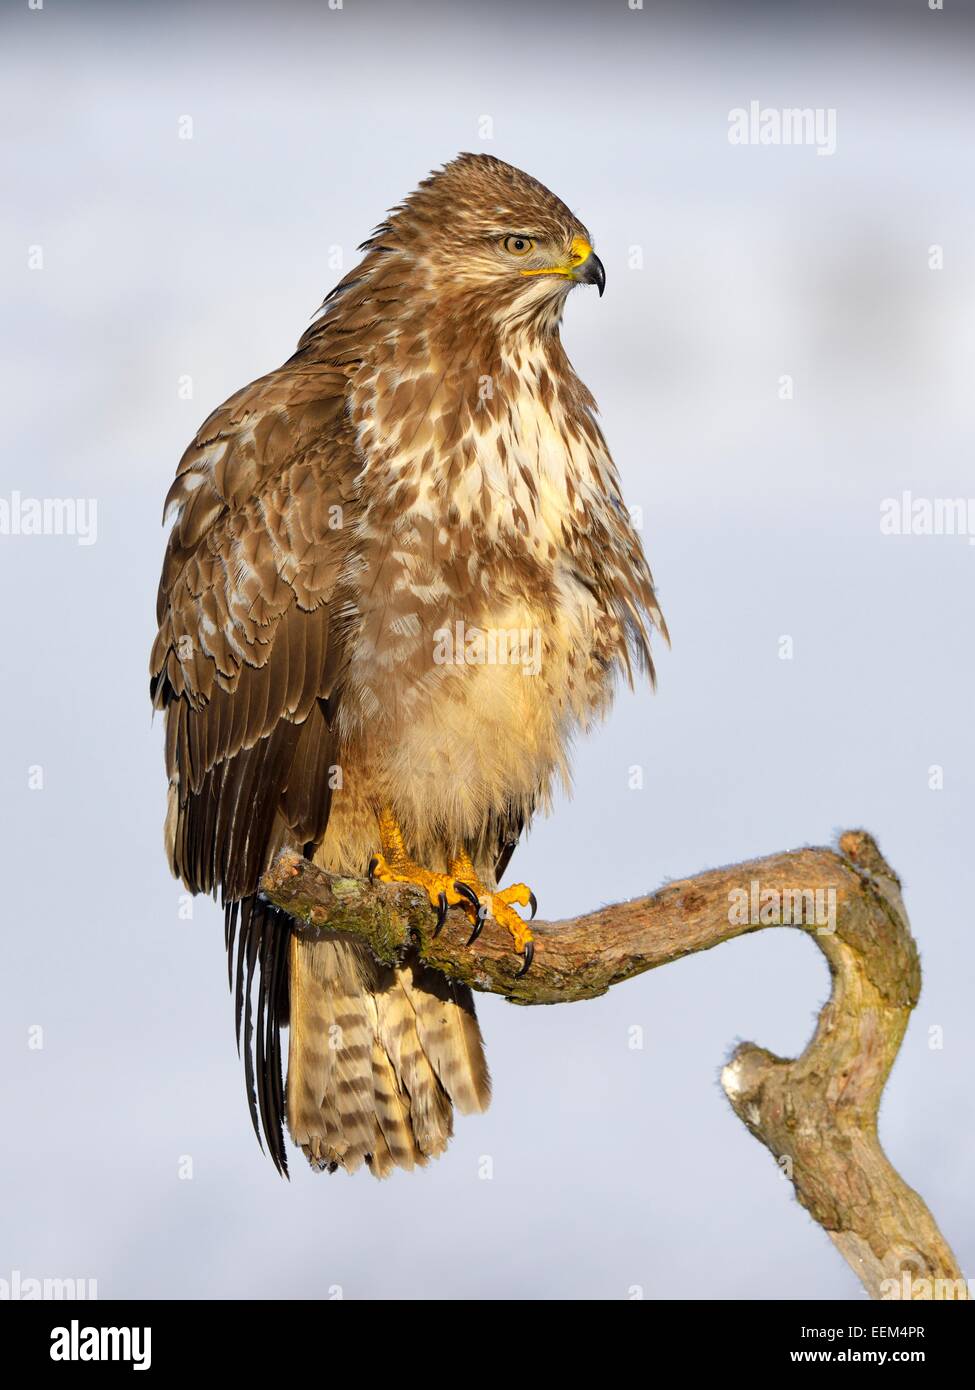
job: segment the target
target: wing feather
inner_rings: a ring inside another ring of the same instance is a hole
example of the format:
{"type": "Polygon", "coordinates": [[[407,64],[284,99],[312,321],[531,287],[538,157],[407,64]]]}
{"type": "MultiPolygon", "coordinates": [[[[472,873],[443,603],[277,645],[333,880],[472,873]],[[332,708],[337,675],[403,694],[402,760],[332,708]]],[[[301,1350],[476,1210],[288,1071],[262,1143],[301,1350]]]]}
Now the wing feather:
{"type": "Polygon", "coordinates": [[[151,656],[150,689],[154,705],[166,712],[165,758],[171,786],[167,830],[172,868],[192,891],[219,894],[225,905],[228,972],[235,984],[238,1045],[244,1044],[246,1083],[253,1122],[279,1168],[285,1170],[279,1025],[287,1019],[286,929],[255,895],[270,859],[287,837],[303,845],[319,842],[327,826],[335,738],[329,720],[337,698],[336,681],[343,664],[340,627],[331,620],[337,587],[352,535],[359,459],[345,409],[346,374],[324,366],[310,372],[292,363],[240,391],[208,419],[182,458],[165,509],[175,514],[157,599],[158,632],[151,656]],[[345,525],[333,525],[337,507],[345,525]]]}

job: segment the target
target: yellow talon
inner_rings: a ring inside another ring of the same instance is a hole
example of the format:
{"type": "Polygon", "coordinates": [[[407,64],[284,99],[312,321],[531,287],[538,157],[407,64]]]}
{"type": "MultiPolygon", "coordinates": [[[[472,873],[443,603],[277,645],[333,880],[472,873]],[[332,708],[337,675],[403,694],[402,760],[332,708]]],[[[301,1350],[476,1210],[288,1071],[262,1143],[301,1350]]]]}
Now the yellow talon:
{"type": "MultiPolygon", "coordinates": [[[[511,933],[515,947],[519,954],[524,954],[526,948],[533,940],[531,929],[521,916],[509,905],[502,893],[485,894],[481,900],[486,905],[491,916],[511,933]]],[[[513,900],[527,906],[527,895],[525,899],[517,898],[513,900]]]]}
{"type": "Polygon", "coordinates": [[[455,875],[430,871],[416,864],[405,856],[389,860],[384,854],[378,854],[370,862],[369,877],[384,882],[401,882],[410,883],[425,890],[433,907],[439,910],[444,906],[443,897],[447,906],[461,905],[467,899],[454,887],[455,875]]]}
{"type": "Polygon", "coordinates": [[[498,898],[507,905],[515,904],[532,907],[532,916],[534,916],[537,905],[534,893],[523,883],[517,883],[495,893],[493,897],[498,898]]]}
{"type": "Polygon", "coordinates": [[[407,882],[423,888],[438,914],[437,933],[441,929],[449,906],[463,906],[473,918],[475,926],[471,941],[478,936],[488,914],[511,934],[515,948],[525,959],[521,974],[528,970],[534,954],[533,935],[528,925],[511,904],[532,908],[532,917],[536,907],[535,896],[525,884],[519,883],[502,890],[491,891],[481,882],[467,851],[459,850],[451,860],[447,873],[434,872],[417,864],[407,856],[401,830],[390,808],[385,808],[378,814],[382,852],[374,856],[369,865],[369,876],[384,882],[407,882]]]}
{"type": "Polygon", "coordinates": [[[533,935],[529,927],[510,904],[517,903],[523,906],[532,906],[534,917],[535,897],[527,885],[519,883],[502,890],[491,891],[485,887],[478,877],[472,862],[466,851],[460,850],[451,862],[450,868],[456,880],[466,883],[476,894],[481,904],[482,914],[490,915],[512,935],[516,950],[526,958],[527,964],[531,963],[533,935]]]}

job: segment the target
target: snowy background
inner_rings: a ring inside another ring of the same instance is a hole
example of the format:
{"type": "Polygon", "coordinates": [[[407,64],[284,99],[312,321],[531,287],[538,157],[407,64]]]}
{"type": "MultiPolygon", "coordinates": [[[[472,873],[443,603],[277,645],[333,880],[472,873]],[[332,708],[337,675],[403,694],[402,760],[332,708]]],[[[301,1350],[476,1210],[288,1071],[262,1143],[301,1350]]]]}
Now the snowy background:
{"type": "Polygon", "coordinates": [[[574,294],[563,331],[569,355],[597,398],[630,503],[643,508],[645,541],[674,643],[659,653],[659,692],[622,696],[610,724],[578,749],[575,798],[534,831],[513,862],[550,918],[656,888],[664,879],[869,827],[902,877],[925,972],[924,992],[885,1096],[880,1132],[893,1163],[925,1196],[968,1272],[975,1272],[972,982],[975,963],[973,548],[966,537],[881,535],[880,506],[888,496],[959,497],[972,492],[975,186],[971,173],[974,17],[962,4],[722,5],[343,3],[107,5],[5,0],[0,18],[3,497],[95,498],[98,537],[0,535],[3,612],[0,798],[5,846],[0,1021],[0,1276],[96,1278],[100,1296],[538,1298],[860,1298],[860,1286],[724,1100],[716,1076],[734,1040],[745,1036],[788,1056],[803,1047],[828,986],[824,962],[797,932],[764,932],[625,984],[595,1003],[531,1011],[480,1000],[496,1096],[488,1114],[460,1121],[451,1151],[426,1171],[389,1180],[312,1175],[294,1153],[290,1185],[261,1156],[250,1128],[234,1041],[218,908],[200,899],[186,921],[162,854],[162,726],[150,722],[146,671],[161,550],[160,508],[180,454],[202,419],[234,389],[280,363],[382,212],[458,149],[486,150],[532,172],[580,212],[607,267],[607,295],[574,294]],[[750,103],[836,109],[836,150],[730,145],[728,113],[750,103]]]}

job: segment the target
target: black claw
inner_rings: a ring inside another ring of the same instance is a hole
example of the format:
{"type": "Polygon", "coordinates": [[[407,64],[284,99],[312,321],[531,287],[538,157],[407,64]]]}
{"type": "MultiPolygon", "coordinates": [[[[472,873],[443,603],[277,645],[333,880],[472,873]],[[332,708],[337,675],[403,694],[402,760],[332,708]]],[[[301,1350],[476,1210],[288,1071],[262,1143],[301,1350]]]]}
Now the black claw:
{"type": "Polygon", "coordinates": [[[439,934],[445,922],[448,909],[448,903],[445,891],[441,891],[438,896],[438,912],[437,923],[433,935],[435,938],[439,934]]]}
{"type": "Polygon", "coordinates": [[[378,857],[374,856],[370,860],[368,868],[368,878],[370,882],[374,881],[374,874],[379,862],[378,857]]]}
{"type": "Polygon", "coordinates": [[[468,946],[472,945],[480,935],[483,929],[484,923],[487,917],[487,909],[479,905],[478,910],[477,920],[473,931],[467,943],[468,946]]]}
{"type": "Polygon", "coordinates": [[[529,941],[525,947],[523,959],[524,959],[524,964],[517,974],[516,978],[521,978],[527,973],[532,963],[534,955],[534,941],[529,941]]]}
{"type": "Polygon", "coordinates": [[[465,898],[474,906],[475,910],[480,911],[481,906],[479,898],[472,888],[467,884],[461,881],[455,881],[454,885],[454,889],[465,898]]]}
{"type": "Polygon", "coordinates": [[[537,912],[537,902],[536,895],[530,891],[529,896],[529,903],[531,910],[530,920],[534,920],[537,912]]]}

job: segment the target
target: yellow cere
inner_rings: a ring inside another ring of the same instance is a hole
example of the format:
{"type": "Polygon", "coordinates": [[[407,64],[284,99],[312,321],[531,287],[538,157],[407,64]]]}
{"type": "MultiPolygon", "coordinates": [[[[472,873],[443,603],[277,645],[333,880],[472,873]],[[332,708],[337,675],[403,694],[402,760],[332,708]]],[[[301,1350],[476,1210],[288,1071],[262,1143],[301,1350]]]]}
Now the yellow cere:
{"type": "Polygon", "coordinates": [[[570,251],[570,260],[568,265],[560,265],[538,269],[522,269],[521,274],[527,276],[546,275],[555,274],[553,275],[571,276],[576,269],[585,261],[592,252],[592,246],[582,237],[575,237],[572,241],[570,251]]]}

